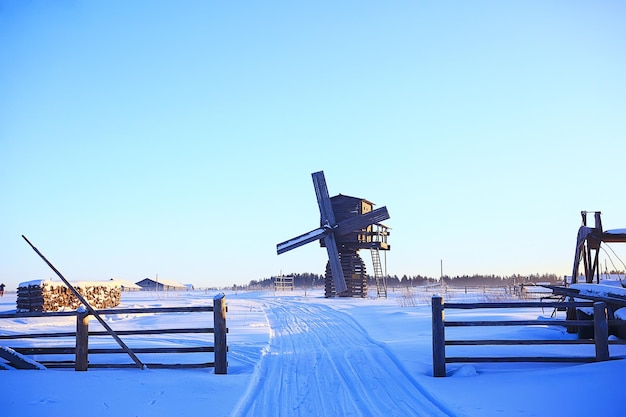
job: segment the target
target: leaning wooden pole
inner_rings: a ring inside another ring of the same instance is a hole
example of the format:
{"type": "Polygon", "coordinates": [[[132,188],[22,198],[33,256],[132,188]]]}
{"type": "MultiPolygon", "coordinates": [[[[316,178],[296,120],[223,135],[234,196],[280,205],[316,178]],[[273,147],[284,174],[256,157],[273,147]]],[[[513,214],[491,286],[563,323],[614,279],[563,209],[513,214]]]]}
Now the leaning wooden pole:
{"type": "Polygon", "coordinates": [[[86,308],[100,323],[119,345],[133,360],[140,369],[145,369],[146,367],[133,352],[119,337],[90,304],[85,299],[65,278],[47,259],[23,234],[22,237],[40,257],[55,273],[86,308]]]}

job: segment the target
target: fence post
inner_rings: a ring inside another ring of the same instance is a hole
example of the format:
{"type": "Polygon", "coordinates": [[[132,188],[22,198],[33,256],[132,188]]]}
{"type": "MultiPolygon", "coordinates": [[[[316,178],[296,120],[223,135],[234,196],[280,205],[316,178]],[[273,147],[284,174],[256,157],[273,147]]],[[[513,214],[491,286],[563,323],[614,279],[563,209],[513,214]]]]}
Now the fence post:
{"type": "Polygon", "coordinates": [[[77,311],[76,341],[75,358],[75,371],[88,371],[88,335],[89,313],[87,309],[82,305],[77,311]]]}
{"type": "Polygon", "coordinates": [[[214,344],[215,366],[215,374],[227,374],[227,344],[226,309],[225,294],[221,293],[214,297],[214,344]]]}
{"type": "Polygon", "coordinates": [[[605,361],[609,360],[608,333],[607,308],[605,302],[594,302],[594,333],[596,357],[596,361],[605,361]]]}
{"type": "Polygon", "coordinates": [[[444,310],[443,299],[440,295],[436,294],[432,296],[432,339],[433,361],[433,377],[446,377],[445,345],[444,310]]]}

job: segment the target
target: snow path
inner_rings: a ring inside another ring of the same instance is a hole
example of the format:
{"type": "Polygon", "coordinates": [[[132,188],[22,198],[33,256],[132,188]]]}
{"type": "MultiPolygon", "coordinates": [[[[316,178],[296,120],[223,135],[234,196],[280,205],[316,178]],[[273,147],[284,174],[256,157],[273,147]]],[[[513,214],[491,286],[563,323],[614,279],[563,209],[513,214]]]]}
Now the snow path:
{"type": "Polygon", "coordinates": [[[233,416],[240,417],[266,415],[279,416],[399,416],[449,416],[444,407],[434,403],[416,381],[407,374],[384,346],[370,339],[364,329],[347,314],[320,304],[302,303],[292,299],[283,299],[278,301],[265,300],[261,303],[270,321],[271,335],[269,348],[260,360],[253,383],[233,416]]]}

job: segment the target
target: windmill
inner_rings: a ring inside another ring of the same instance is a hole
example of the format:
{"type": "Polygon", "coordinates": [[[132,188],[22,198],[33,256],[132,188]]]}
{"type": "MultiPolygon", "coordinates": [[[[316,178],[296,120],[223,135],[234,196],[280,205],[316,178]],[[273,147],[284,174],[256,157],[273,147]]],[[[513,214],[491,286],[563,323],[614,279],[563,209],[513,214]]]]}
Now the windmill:
{"type": "MultiPolygon", "coordinates": [[[[388,228],[379,223],[390,218],[386,206],[374,210],[372,203],[362,199],[340,195],[330,198],[323,171],[312,173],[312,178],[320,213],[320,227],[281,243],[277,244],[277,254],[281,254],[314,241],[319,240],[326,249],[328,254],[327,281],[326,297],[335,294],[351,296],[355,295],[346,283],[346,273],[350,280],[356,267],[364,277],[365,270],[361,260],[359,266],[357,250],[367,248],[375,251],[378,256],[378,249],[389,250],[386,240],[388,233],[388,228]],[[331,275],[333,280],[328,280],[331,275]]],[[[378,271],[377,267],[375,262],[374,269],[378,271]]],[[[381,258],[377,257],[379,264],[381,258]]]]}

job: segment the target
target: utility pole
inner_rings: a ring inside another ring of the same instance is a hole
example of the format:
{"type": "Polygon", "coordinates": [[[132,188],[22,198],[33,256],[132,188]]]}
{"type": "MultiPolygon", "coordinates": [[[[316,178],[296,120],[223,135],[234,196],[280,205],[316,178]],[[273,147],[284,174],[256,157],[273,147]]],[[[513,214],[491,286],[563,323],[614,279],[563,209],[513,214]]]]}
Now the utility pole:
{"type": "Polygon", "coordinates": [[[440,285],[443,285],[443,261],[441,258],[440,263],[440,285]]]}

